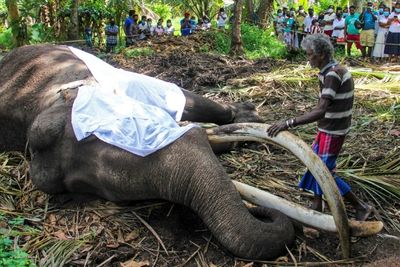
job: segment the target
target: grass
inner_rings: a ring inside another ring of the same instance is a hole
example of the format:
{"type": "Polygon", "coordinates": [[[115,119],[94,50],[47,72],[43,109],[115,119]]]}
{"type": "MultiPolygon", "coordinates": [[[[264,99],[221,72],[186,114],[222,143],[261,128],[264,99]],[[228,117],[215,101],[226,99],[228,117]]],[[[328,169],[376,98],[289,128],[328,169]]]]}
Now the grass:
{"type": "Polygon", "coordinates": [[[128,48],[124,50],[123,51],[124,55],[129,58],[136,58],[144,56],[144,57],[153,55],[154,53],[154,52],[151,48],[147,47],[141,47],[137,48],[128,48]]]}

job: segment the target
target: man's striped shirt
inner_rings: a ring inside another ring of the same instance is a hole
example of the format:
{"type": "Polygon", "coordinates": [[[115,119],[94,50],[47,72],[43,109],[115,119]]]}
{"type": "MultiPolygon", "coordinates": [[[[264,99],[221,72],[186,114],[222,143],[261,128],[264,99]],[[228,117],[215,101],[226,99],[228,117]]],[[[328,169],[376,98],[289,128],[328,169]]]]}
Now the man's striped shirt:
{"type": "Polygon", "coordinates": [[[354,98],[354,82],[350,72],[343,66],[334,63],[330,63],[322,69],[319,75],[320,85],[320,98],[325,98],[331,100],[324,117],[318,121],[318,129],[329,134],[344,135],[348,133],[351,125],[352,113],[354,98]]]}

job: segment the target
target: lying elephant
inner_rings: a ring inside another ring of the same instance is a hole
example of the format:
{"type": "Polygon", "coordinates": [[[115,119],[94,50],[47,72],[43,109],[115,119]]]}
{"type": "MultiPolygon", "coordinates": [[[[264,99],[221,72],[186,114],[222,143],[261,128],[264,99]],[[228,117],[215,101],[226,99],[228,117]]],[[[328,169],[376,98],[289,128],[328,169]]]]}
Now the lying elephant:
{"type": "MultiPolygon", "coordinates": [[[[112,201],[155,199],[163,199],[188,206],[198,214],[219,242],[229,251],[239,257],[254,259],[273,259],[285,252],[294,240],[294,231],[291,221],[281,213],[271,209],[261,208],[247,209],[230,179],[214,154],[204,130],[200,128],[193,128],[170,145],[146,157],[140,157],[108,144],[92,136],[78,142],[71,127],[71,109],[81,81],[88,82],[96,82],[84,63],[77,58],[66,46],[28,46],[16,49],[3,58],[0,64],[0,71],[3,81],[0,87],[0,151],[25,150],[27,142],[31,157],[30,172],[33,183],[41,190],[50,194],[74,193],[95,195],[112,201]]],[[[254,107],[246,105],[221,105],[187,91],[183,91],[186,99],[182,120],[223,124],[247,120],[258,120],[254,107]]]]}

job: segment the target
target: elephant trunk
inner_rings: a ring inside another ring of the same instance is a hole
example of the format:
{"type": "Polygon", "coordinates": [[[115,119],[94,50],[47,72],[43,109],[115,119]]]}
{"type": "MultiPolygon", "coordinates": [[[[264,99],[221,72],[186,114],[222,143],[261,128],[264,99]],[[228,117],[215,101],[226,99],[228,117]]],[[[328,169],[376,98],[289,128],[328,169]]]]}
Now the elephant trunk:
{"type": "Polygon", "coordinates": [[[202,151],[196,151],[197,156],[197,160],[187,160],[188,172],[184,174],[185,170],[176,170],[179,174],[174,177],[188,177],[188,180],[176,179],[172,178],[168,183],[158,187],[162,193],[160,197],[174,202],[183,204],[189,207],[197,213],[223,247],[236,256],[249,259],[273,259],[285,253],[287,247],[291,246],[294,240],[294,229],[290,220],[284,215],[278,211],[266,208],[258,208],[253,211],[254,217],[245,206],[238,192],[216,157],[207,152],[207,157],[202,156],[202,151]],[[264,218],[258,219],[255,216],[264,218]],[[196,165],[195,169],[192,165],[196,165]]]}

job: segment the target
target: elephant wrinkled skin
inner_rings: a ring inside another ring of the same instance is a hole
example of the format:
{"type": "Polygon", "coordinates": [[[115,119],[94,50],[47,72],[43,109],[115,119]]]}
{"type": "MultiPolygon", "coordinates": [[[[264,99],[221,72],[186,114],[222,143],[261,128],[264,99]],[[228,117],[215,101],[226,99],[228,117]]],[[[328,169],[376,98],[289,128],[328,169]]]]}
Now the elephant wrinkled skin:
{"type": "MultiPolygon", "coordinates": [[[[193,128],[172,144],[144,158],[130,153],[101,141],[93,136],[77,142],[71,126],[71,109],[80,82],[91,83],[94,79],[84,63],[74,56],[67,47],[44,45],[18,48],[4,57],[0,63],[0,71],[3,82],[0,86],[0,151],[24,150],[27,142],[31,156],[30,172],[33,183],[41,190],[49,194],[74,193],[97,196],[113,201],[156,199],[163,199],[188,206],[197,213],[222,245],[229,251],[239,257],[254,259],[272,259],[284,253],[294,240],[294,232],[292,224],[288,218],[277,211],[264,208],[247,209],[230,179],[214,154],[204,130],[197,128],[193,128]]],[[[184,90],[187,100],[182,120],[214,122],[220,124],[243,120],[244,115],[256,118],[254,107],[246,105],[221,105],[184,90]]]]}

